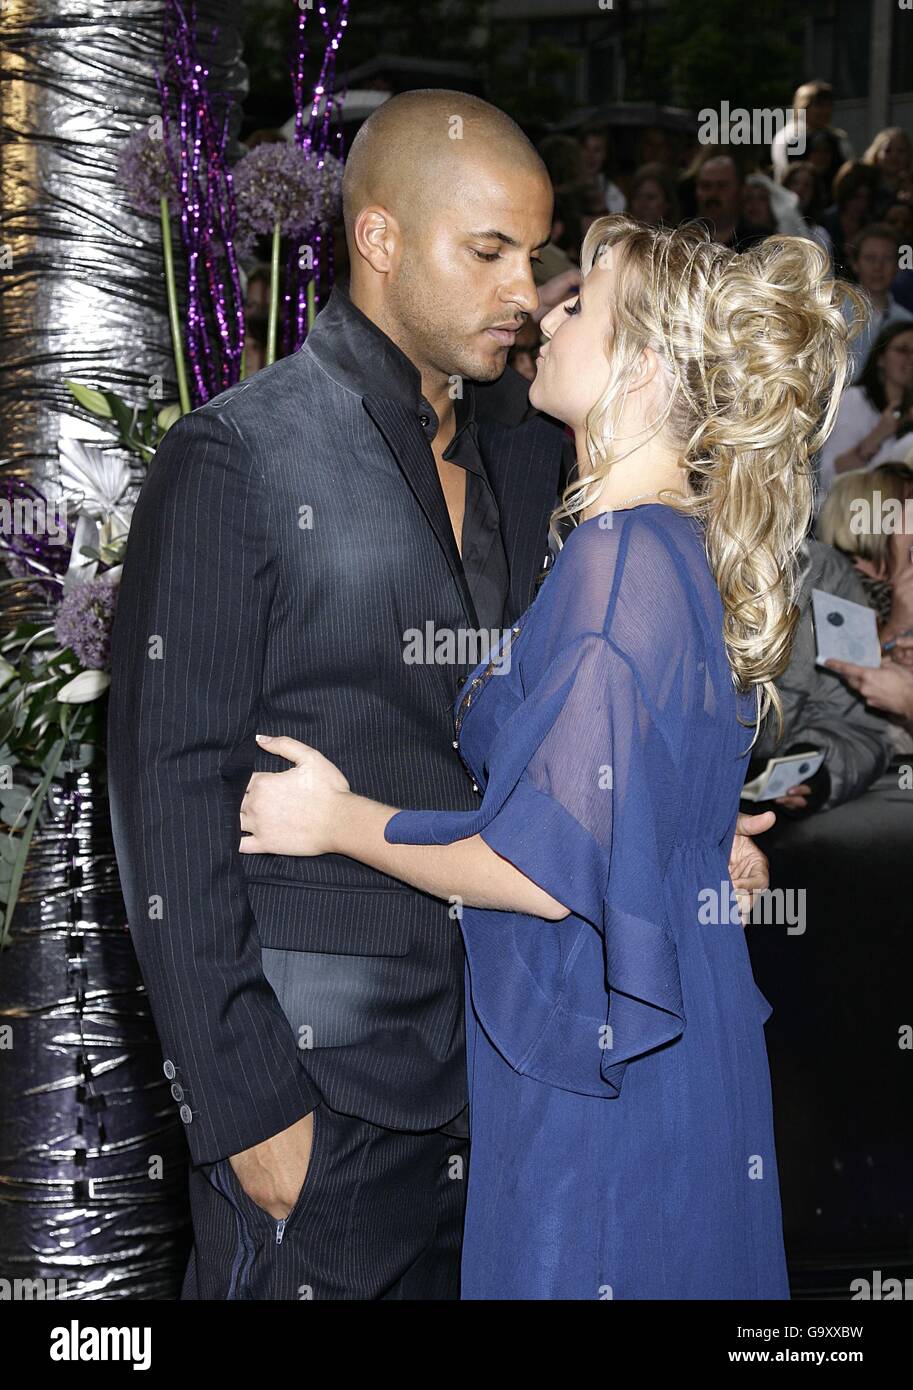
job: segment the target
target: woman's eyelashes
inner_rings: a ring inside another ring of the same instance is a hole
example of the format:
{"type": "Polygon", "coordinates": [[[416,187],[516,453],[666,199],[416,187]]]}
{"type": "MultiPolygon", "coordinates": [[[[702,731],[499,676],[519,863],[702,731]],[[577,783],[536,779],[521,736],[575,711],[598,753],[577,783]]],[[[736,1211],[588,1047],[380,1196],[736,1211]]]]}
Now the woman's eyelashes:
{"type": "Polygon", "coordinates": [[[580,301],[579,297],[574,300],[572,304],[565,304],[564,307],[565,313],[570,316],[577,314],[579,311],[580,301]]]}

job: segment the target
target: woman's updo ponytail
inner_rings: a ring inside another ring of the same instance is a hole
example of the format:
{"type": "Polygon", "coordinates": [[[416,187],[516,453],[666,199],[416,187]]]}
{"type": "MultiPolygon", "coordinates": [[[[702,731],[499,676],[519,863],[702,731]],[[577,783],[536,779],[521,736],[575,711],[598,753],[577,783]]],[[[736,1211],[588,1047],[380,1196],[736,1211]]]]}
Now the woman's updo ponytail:
{"type": "Polygon", "coordinates": [[[797,552],[809,528],[813,506],[812,457],[829,433],[852,369],[847,345],[855,330],[849,322],[862,319],[866,303],[854,287],[833,277],[828,257],[816,242],[796,237],[771,236],[740,255],[713,242],[703,225],[655,230],[620,216],[599,219],[585,238],[582,260],[585,274],[606,245],[618,248],[613,334],[606,350],[611,368],[608,388],[587,419],[587,439],[591,471],[568,488],[552,522],[586,507],[614,462],[625,455],[614,448],[614,414],[645,347],[655,350],[669,381],[666,406],[653,432],[680,449],[693,494],[686,499],[660,494],[669,505],[701,519],[708,559],[723,601],[725,646],[737,688],[758,691],[758,722],[772,706],[780,719],[780,700],[773,683],[787,665],[797,613],[797,552]],[[855,312],[845,316],[842,305],[848,299],[855,312]]]}

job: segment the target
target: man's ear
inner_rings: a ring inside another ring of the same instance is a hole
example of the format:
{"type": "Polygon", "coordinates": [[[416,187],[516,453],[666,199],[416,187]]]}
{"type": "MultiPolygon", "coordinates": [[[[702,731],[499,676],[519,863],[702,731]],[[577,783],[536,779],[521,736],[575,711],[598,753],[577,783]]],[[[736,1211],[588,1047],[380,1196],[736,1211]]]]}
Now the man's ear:
{"type": "Polygon", "coordinates": [[[386,274],[393,268],[399,248],[400,238],[400,228],[394,215],[380,205],[364,207],[359,213],[353,226],[353,240],[359,254],[377,273],[386,274]]]}

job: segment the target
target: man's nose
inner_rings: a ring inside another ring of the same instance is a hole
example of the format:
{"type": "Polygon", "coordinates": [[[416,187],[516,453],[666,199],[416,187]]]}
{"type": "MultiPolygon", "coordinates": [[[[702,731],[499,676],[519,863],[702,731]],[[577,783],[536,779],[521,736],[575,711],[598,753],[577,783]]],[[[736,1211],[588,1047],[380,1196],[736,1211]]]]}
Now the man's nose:
{"type": "Polygon", "coordinates": [[[501,297],[504,302],[514,304],[526,314],[531,314],[538,306],[538,293],[529,263],[524,266],[518,267],[516,271],[502,287],[501,297]]]}

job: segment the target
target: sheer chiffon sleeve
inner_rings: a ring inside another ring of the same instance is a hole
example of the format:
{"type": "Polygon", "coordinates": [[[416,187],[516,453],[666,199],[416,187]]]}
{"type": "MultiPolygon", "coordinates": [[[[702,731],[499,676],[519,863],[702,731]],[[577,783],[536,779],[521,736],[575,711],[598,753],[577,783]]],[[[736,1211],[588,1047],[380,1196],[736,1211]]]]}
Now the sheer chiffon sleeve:
{"type": "MultiPolygon", "coordinates": [[[[693,616],[674,612],[674,599],[686,603],[687,586],[668,582],[664,598],[666,642],[656,643],[656,613],[638,612],[652,597],[624,580],[630,528],[608,539],[594,528],[565,571],[563,589],[556,569],[549,601],[557,612],[539,616],[552,638],[571,632],[534,680],[524,682],[527,694],[496,733],[487,760],[488,774],[481,806],[474,812],[402,811],[390,819],[384,835],[392,843],[448,843],[474,834],[570,910],[570,917],[554,922],[517,913],[465,908],[462,925],[470,967],[473,1002],[483,1027],[507,1061],[518,1071],[557,1086],[593,1095],[618,1095],[627,1062],[675,1039],[685,1027],[678,959],[664,904],[663,884],[679,812],[667,715],[682,699],[687,675],[675,666],[692,643],[693,616]],[[593,622],[593,593],[602,594],[602,630],[575,630],[567,615],[590,606],[584,621],[593,622]],[[574,602],[569,593],[586,581],[587,602],[574,602]]],[[[651,546],[638,546],[638,567],[651,546]]]]}

